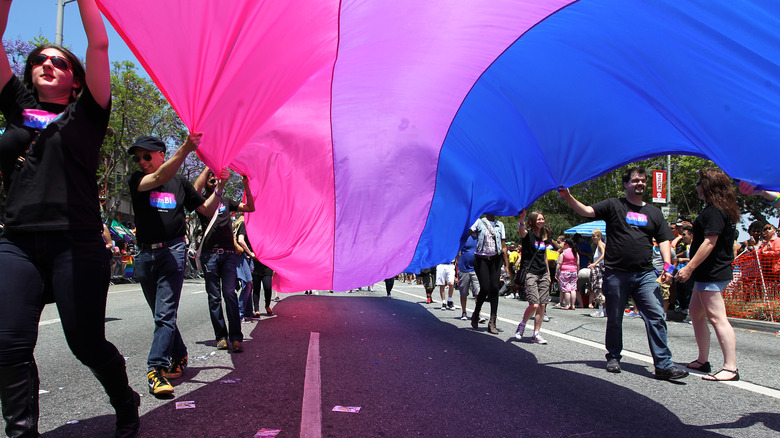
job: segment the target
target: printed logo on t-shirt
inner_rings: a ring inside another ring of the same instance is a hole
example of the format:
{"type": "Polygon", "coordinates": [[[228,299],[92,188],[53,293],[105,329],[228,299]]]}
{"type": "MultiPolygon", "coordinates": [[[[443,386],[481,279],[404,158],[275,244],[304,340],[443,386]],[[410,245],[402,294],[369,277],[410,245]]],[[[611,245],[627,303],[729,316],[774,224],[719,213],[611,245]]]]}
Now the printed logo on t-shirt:
{"type": "Polygon", "coordinates": [[[220,204],[218,211],[218,215],[219,214],[223,213],[226,209],[227,208],[224,204],[220,204]]]}
{"type": "Polygon", "coordinates": [[[646,215],[640,213],[632,212],[628,212],[626,218],[627,224],[631,225],[640,226],[640,227],[648,225],[648,219],[646,215]]]}
{"type": "MultiPolygon", "coordinates": [[[[545,250],[548,248],[547,244],[543,241],[536,241],[535,244],[537,250],[545,250]]],[[[552,248],[552,246],[549,247],[552,248]]]]}
{"type": "Polygon", "coordinates": [[[150,206],[160,209],[172,209],[176,207],[176,202],[175,195],[171,193],[152,191],[150,194],[150,206]]]}
{"type": "Polygon", "coordinates": [[[43,110],[33,109],[24,109],[22,112],[23,120],[23,124],[28,127],[36,129],[43,129],[49,124],[58,119],[63,113],[57,114],[51,113],[43,110]]]}

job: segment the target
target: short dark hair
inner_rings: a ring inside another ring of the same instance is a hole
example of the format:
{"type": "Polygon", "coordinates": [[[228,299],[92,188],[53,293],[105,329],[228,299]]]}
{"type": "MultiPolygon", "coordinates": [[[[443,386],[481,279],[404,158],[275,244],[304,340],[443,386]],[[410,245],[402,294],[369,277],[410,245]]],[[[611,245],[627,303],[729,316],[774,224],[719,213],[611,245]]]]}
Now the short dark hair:
{"type": "Polygon", "coordinates": [[[684,225],[683,227],[682,225],[682,231],[686,231],[690,234],[693,234],[693,227],[688,225],[684,225]]]}
{"type": "Polygon", "coordinates": [[[634,172],[640,175],[645,175],[646,177],[646,172],[644,168],[636,167],[633,167],[626,169],[622,175],[622,182],[625,183],[629,182],[631,180],[631,176],[634,172]]]}
{"type": "Polygon", "coordinates": [[[583,236],[579,233],[577,233],[573,235],[573,239],[575,242],[580,240],[582,237],[583,236]]]}

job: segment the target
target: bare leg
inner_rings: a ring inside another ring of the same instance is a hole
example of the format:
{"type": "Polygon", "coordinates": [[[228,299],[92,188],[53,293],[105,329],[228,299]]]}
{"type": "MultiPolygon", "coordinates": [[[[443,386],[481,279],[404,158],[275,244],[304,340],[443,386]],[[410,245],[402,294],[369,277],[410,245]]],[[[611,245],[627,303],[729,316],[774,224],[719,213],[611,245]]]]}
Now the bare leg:
{"type": "Polygon", "coordinates": [[[737,370],[736,357],[736,341],[734,331],[727,318],[723,297],[721,292],[714,292],[694,291],[694,293],[698,292],[700,302],[703,306],[706,313],[707,320],[712,325],[721,348],[723,354],[724,360],[723,368],[730,370],[737,370]]]}
{"type": "Polygon", "coordinates": [[[697,361],[702,364],[708,361],[710,346],[710,333],[706,318],[706,311],[701,299],[701,295],[699,291],[694,290],[689,306],[689,316],[691,320],[698,349],[698,354],[697,361]]]}
{"type": "Polygon", "coordinates": [[[529,305],[525,312],[524,313],[523,317],[522,322],[525,323],[530,319],[531,315],[537,312],[537,308],[540,306],[537,304],[529,304],[529,305]]]}
{"type": "Polygon", "coordinates": [[[545,312],[546,304],[538,304],[537,307],[536,312],[534,318],[534,332],[539,332],[543,321],[543,317],[545,312]]]}

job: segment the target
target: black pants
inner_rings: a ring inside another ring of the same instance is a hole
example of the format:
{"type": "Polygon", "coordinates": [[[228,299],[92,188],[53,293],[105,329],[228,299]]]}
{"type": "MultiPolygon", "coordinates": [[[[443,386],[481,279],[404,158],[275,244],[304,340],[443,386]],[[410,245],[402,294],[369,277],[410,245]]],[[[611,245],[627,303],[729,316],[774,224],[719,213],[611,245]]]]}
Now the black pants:
{"type": "Polygon", "coordinates": [[[272,294],[272,275],[259,275],[257,276],[253,275],[253,300],[255,312],[258,312],[260,308],[259,302],[260,298],[260,292],[262,287],[264,293],[265,307],[269,307],[270,305],[272,294]]]}
{"type": "Polygon", "coordinates": [[[480,287],[480,291],[476,298],[475,313],[479,315],[483,302],[488,301],[491,307],[490,314],[497,315],[497,311],[499,299],[499,291],[501,286],[500,271],[502,264],[502,256],[500,254],[489,257],[475,256],[475,271],[480,287]]]}
{"type": "Polygon", "coordinates": [[[119,354],[115,346],[105,339],[105,312],[110,273],[110,254],[106,249],[99,232],[74,231],[70,232],[53,232],[19,233],[0,238],[0,327],[0,366],[9,366],[33,361],[33,353],[37,339],[39,319],[44,305],[52,300],[56,303],[67,343],[77,359],[90,368],[100,368],[119,354]]]}

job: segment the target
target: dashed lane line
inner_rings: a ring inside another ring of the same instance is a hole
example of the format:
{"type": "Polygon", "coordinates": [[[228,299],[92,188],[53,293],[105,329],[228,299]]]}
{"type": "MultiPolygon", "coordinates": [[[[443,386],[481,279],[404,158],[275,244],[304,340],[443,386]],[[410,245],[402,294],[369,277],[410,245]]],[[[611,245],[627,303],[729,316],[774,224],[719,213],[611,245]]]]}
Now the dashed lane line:
{"type": "Polygon", "coordinates": [[[322,432],[321,383],[319,345],[320,334],[317,332],[311,332],[310,337],[305,374],[301,421],[301,438],[321,438],[322,432]]]}

